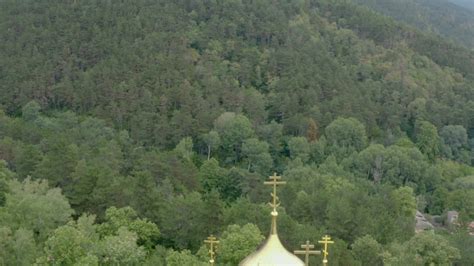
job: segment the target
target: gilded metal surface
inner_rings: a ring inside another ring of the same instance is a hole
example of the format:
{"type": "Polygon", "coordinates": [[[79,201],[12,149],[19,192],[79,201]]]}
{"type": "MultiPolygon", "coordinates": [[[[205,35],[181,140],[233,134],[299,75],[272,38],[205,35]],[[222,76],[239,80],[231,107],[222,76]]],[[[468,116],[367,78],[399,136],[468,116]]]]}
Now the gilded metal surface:
{"type": "Polygon", "coordinates": [[[309,264],[309,256],[312,255],[320,255],[321,253],[321,251],[317,250],[318,251],[310,249],[314,249],[315,246],[308,241],[306,241],[306,244],[300,246],[300,247],[305,250],[296,250],[295,249],[294,254],[299,255],[305,255],[305,265],[308,266],[309,264]]]}
{"type": "Polygon", "coordinates": [[[327,257],[329,255],[328,250],[328,244],[332,244],[335,242],[330,240],[332,239],[327,235],[323,237],[321,241],[318,241],[318,243],[324,244],[323,255],[323,264],[326,265],[327,265],[328,262],[327,257]]]}
{"type": "Polygon", "coordinates": [[[210,258],[209,262],[211,266],[214,266],[215,262],[215,246],[220,242],[216,240],[218,239],[212,235],[208,237],[207,240],[204,240],[204,243],[209,244],[209,251],[210,258]]]}
{"type": "Polygon", "coordinates": [[[277,195],[277,185],[282,185],[287,183],[284,181],[280,181],[281,177],[275,174],[269,177],[270,181],[265,181],[264,184],[273,186],[273,191],[271,194],[272,198],[272,202],[268,204],[273,208],[271,213],[272,219],[272,223],[270,235],[262,246],[256,251],[244,259],[239,265],[244,266],[294,266],[303,266],[304,264],[298,257],[286,250],[280,241],[277,232],[277,217],[278,215],[277,208],[280,204],[277,195]]]}

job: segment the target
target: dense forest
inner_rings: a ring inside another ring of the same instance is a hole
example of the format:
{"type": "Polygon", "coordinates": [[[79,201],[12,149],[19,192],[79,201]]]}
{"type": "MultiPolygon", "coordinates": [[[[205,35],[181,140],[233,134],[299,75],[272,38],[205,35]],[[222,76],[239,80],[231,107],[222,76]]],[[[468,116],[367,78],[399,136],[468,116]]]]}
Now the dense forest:
{"type": "Polygon", "coordinates": [[[448,0],[451,2],[459,6],[473,10],[474,10],[474,1],[472,0],[448,0]]]}
{"type": "Polygon", "coordinates": [[[452,1],[453,3],[447,0],[385,0],[381,1],[371,0],[352,0],[355,2],[382,13],[395,19],[406,23],[424,31],[431,32],[459,42],[461,44],[471,49],[474,49],[474,10],[462,6],[470,6],[474,9],[474,1],[471,0],[463,2],[452,1]]]}
{"type": "MultiPolygon", "coordinates": [[[[0,265],[206,265],[208,252],[203,240],[212,233],[220,238],[216,265],[235,265],[261,243],[270,228],[269,189],[262,182],[275,171],[289,183],[280,189],[279,235],[287,249],[296,249],[308,239],[314,243],[326,233],[335,239],[329,258],[330,265],[470,265],[474,260],[474,237],[467,232],[474,215],[474,51],[465,45],[395,19],[348,0],[174,0],[66,1],[0,0],[0,265]],[[415,214],[419,210],[435,227],[431,230],[415,233],[415,214]],[[446,222],[447,211],[457,211],[460,217],[452,224],[446,222]]],[[[311,265],[321,265],[318,257],[311,265]]]]}

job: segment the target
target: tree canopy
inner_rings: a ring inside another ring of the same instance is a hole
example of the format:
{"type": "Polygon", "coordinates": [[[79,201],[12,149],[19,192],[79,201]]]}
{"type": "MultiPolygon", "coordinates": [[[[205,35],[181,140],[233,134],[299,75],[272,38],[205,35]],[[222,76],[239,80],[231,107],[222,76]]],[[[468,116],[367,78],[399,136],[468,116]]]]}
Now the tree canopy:
{"type": "Polygon", "coordinates": [[[335,265],[398,265],[461,264],[472,261],[472,245],[466,227],[474,218],[474,54],[469,43],[472,17],[440,1],[288,0],[234,1],[179,0],[69,1],[4,0],[0,2],[0,182],[0,265],[204,265],[209,258],[203,240],[213,233],[221,241],[217,251],[218,265],[234,265],[258,246],[270,229],[269,190],[262,182],[275,172],[289,182],[279,190],[279,238],[290,251],[308,240],[314,243],[327,233],[336,241],[329,258],[335,265]],[[436,226],[432,232],[415,233],[415,216],[418,211],[436,226]],[[459,217],[452,225],[444,218],[448,211],[458,211],[459,217]],[[452,33],[445,29],[455,21],[452,33]]]}

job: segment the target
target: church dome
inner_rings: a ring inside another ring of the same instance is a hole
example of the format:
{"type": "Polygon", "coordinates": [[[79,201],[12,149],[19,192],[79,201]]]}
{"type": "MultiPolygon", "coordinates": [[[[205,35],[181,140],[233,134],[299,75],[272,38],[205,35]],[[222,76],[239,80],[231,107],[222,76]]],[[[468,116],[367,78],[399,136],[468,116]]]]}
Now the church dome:
{"type": "Polygon", "coordinates": [[[277,233],[276,226],[276,220],[277,212],[273,210],[272,215],[272,227],[270,235],[263,245],[256,251],[245,258],[239,265],[242,266],[295,266],[304,266],[305,264],[297,257],[290,252],[286,250],[280,241],[277,233]]]}
{"type": "Polygon", "coordinates": [[[264,184],[273,186],[272,201],[269,205],[274,209],[271,213],[272,219],[271,230],[270,235],[263,245],[256,251],[245,258],[239,265],[242,266],[304,266],[305,264],[300,259],[290,252],[286,250],[280,241],[277,232],[277,218],[278,214],[277,209],[279,205],[276,188],[276,186],[286,184],[286,181],[280,181],[281,177],[275,174],[269,178],[271,181],[264,182],[264,184]]]}
{"type": "Polygon", "coordinates": [[[239,265],[242,266],[277,266],[281,265],[290,266],[304,266],[304,263],[297,257],[285,249],[279,240],[278,235],[274,234],[269,236],[269,237],[261,248],[244,259],[239,265]]]}

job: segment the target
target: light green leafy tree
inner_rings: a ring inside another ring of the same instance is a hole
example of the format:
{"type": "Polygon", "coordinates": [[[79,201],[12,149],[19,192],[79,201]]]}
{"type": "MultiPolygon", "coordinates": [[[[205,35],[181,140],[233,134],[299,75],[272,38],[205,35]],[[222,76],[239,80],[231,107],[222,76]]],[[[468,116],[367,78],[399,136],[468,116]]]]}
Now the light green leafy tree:
{"type": "Polygon", "coordinates": [[[356,239],[352,245],[352,252],[355,258],[363,264],[361,265],[383,265],[383,248],[381,244],[376,241],[373,237],[369,235],[364,236],[356,239]]]}
{"type": "Polygon", "coordinates": [[[119,208],[111,207],[106,210],[105,218],[105,222],[98,226],[98,230],[102,236],[112,235],[116,234],[122,227],[136,234],[138,241],[137,243],[149,249],[152,249],[154,241],[159,237],[160,233],[157,226],[153,223],[145,219],[139,219],[134,209],[130,207],[119,208]]]}
{"type": "Polygon", "coordinates": [[[442,141],[442,151],[444,156],[450,159],[458,160],[460,157],[462,149],[468,147],[468,135],[466,130],[463,126],[459,125],[449,125],[442,128],[439,133],[442,141]]]}
{"type": "Polygon", "coordinates": [[[209,264],[208,263],[201,260],[196,256],[191,254],[190,250],[186,250],[180,251],[182,252],[171,250],[173,251],[169,251],[166,257],[166,265],[173,266],[182,266],[186,265],[201,266],[206,266],[209,264]]]}
{"type": "Polygon", "coordinates": [[[248,162],[247,169],[249,171],[254,171],[263,174],[268,173],[272,165],[272,159],[269,153],[269,145],[265,141],[261,141],[255,138],[246,139],[243,143],[242,148],[242,155],[246,158],[248,162]]]}
{"type": "Polygon", "coordinates": [[[22,107],[22,117],[27,121],[33,121],[37,119],[39,117],[40,113],[41,107],[36,101],[32,100],[22,107]]]}
{"type": "Polygon", "coordinates": [[[354,118],[337,118],[326,127],[325,134],[329,152],[335,155],[337,159],[341,160],[341,159],[350,155],[354,152],[358,152],[365,148],[367,144],[367,138],[365,128],[363,124],[354,118]]]}
{"type": "Polygon", "coordinates": [[[187,160],[191,160],[191,159],[193,155],[193,142],[191,137],[185,137],[187,138],[183,138],[176,146],[174,150],[178,155],[181,158],[187,160]]]}
{"type": "Polygon", "coordinates": [[[67,224],[56,229],[47,240],[45,243],[44,252],[44,256],[39,258],[37,262],[58,265],[72,265],[86,259],[89,260],[93,257],[98,260],[96,251],[97,252],[99,240],[99,235],[96,231],[97,227],[94,223],[96,217],[83,215],[76,221],[71,221],[67,224]]]}
{"type": "Polygon", "coordinates": [[[219,162],[213,158],[204,162],[201,166],[199,170],[198,178],[204,191],[209,192],[212,190],[216,190],[220,192],[224,186],[225,181],[225,177],[227,174],[227,170],[219,166],[219,162]]]}
{"type": "Polygon", "coordinates": [[[110,265],[137,264],[143,262],[148,254],[151,250],[151,241],[157,237],[158,231],[156,225],[145,220],[138,219],[133,209],[128,207],[120,209],[113,207],[106,210],[106,220],[101,224],[95,224],[95,216],[82,215],[77,221],[71,221],[67,224],[56,229],[45,242],[44,255],[36,261],[41,264],[70,265],[81,265],[86,262],[93,264],[110,265]]]}
{"type": "Polygon", "coordinates": [[[372,180],[376,183],[380,183],[384,177],[386,171],[387,171],[385,162],[387,155],[386,149],[382,145],[378,144],[374,144],[369,146],[365,149],[355,156],[353,156],[349,159],[344,161],[345,166],[354,173],[358,176],[362,178],[366,178],[372,180]]]}
{"type": "Polygon", "coordinates": [[[33,231],[21,228],[13,232],[9,227],[4,226],[0,226],[0,265],[18,265],[23,266],[30,265],[34,262],[37,255],[39,254],[33,234],[33,231]]]}
{"type": "Polygon", "coordinates": [[[311,147],[308,141],[305,137],[292,137],[288,142],[288,148],[290,153],[290,157],[293,159],[300,158],[303,162],[307,162],[309,158],[311,147]]]}
{"type": "Polygon", "coordinates": [[[413,218],[415,214],[416,210],[416,199],[414,195],[413,190],[411,187],[400,187],[400,188],[393,190],[391,194],[391,198],[392,198],[394,202],[396,207],[396,211],[400,216],[413,218]]]}
{"type": "Polygon", "coordinates": [[[220,242],[217,251],[219,263],[226,265],[238,265],[240,261],[244,259],[249,254],[256,250],[257,246],[262,242],[264,238],[257,226],[253,224],[247,224],[242,226],[236,225],[232,225],[228,226],[226,230],[222,234],[220,238],[220,242]]]}
{"type": "Polygon", "coordinates": [[[66,198],[61,193],[61,189],[57,188],[50,188],[47,181],[43,180],[32,180],[28,178],[21,182],[14,180],[8,182],[9,191],[6,195],[6,202],[4,206],[0,208],[0,225],[9,226],[13,231],[21,228],[33,231],[39,241],[44,241],[53,230],[69,221],[73,212],[66,198]]]}
{"type": "Polygon", "coordinates": [[[125,227],[120,227],[116,233],[116,235],[111,235],[105,236],[103,240],[100,241],[98,248],[98,254],[101,259],[101,264],[106,265],[135,265],[140,263],[144,261],[146,256],[146,252],[143,246],[139,246],[137,243],[138,237],[136,233],[130,231],[125,227]]]}
{"type": "Polygon", "coordinates": [[[8,184],[7,182],[15,175],[7,168],[7,164],[4,160],[0,160],[0,207],[4,206],[6,199],[6,195],[8,191],[8,184]]]}
{"type": "Polygon", "coordinates": [[[417,121],[415,130],[416,134],[416,144],[420,151],[428,157],[432,162],[439,155],[440,147],[440,139],[436,127],[428,121],[417,121]]]}
{"type": "Polygon", "coordinates": [[[402,245],[396,244],[392,244],[387,254],[385,254],[384,259],[385,265],[413,265],[417,266],[428,265],[452,265],[453,262],[460,258],[460,254],[459,250],[451,245],[448,240],[441,236],[428,231],[417,234],[408,241],[402,245]]]}
{"type": "Polygon", "coordinates": [[[241,151],[241,147],[244,140],[250,138],[254,135],[254,131],[251,123],[249,119],[243,115],[236,115],[235,113],[227,112],[219,116],[214,123],[214,129],[218,132],[221,139],[221,146],[223,150],[226,157],[226,162],[234,162],[240,159],[241,151]]]}
{"type": "Polygon", "coordinates": [[[221,142],[221,140],[218,132],[214,130],[212,130],[208,133],[203,135],[202,139],[207,146],[207,159],[209,160],[211,156],[211,150],[213,149],[217,149],[221,142]]]}

